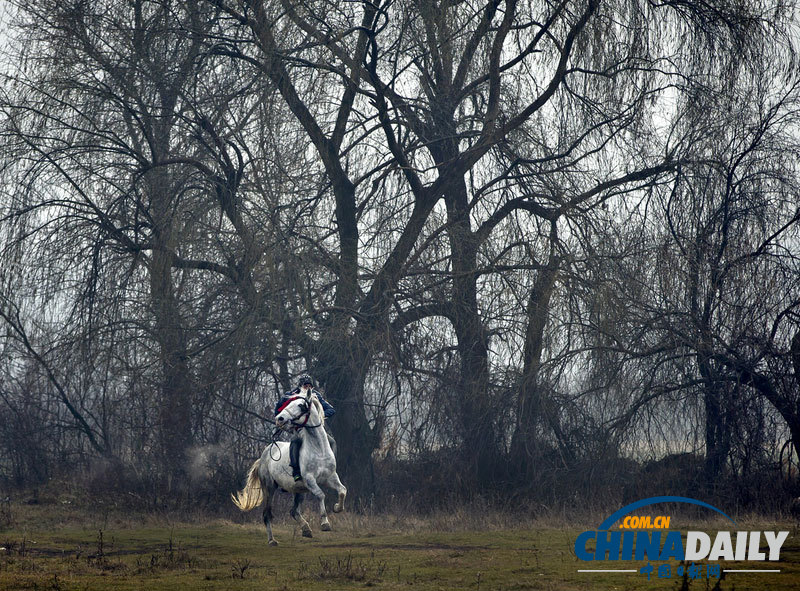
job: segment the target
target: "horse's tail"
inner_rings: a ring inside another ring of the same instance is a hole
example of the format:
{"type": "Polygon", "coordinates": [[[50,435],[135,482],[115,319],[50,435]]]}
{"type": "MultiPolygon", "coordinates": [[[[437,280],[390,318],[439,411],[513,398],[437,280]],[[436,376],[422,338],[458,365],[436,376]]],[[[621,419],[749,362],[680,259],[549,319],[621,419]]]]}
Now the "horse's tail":
{"type": "Polygon", "coordinates": [[[261,504],[264,498],[264,486],[258,474],[260,460],[256,460],[249,471],[245,486],[241,491],[231,495],[233,503],[242,511],[249,511],[261,504]]]}

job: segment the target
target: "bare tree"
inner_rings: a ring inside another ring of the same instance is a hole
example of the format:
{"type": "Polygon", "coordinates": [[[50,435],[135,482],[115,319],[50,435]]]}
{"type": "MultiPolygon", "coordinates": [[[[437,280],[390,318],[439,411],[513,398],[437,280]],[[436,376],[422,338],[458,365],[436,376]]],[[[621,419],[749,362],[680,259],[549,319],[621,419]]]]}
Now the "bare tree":
{"type": "MultiPolygon", "coordinates": [[[[247,113],[232,115],[242,104],[239,86],[230,91],[208,58],[207,34],[215,22],[214,12],[194,2],[178,6],[168,2],[33,4],[17,3],[20,30],[29,34],[18,59],[31,67],[14,71],[4,101],[7,168],[8,221],[28,228],[21,249],[11,240],[9,254],[21,251],[23,267],[38,257],[48,265],[35,278],[48,283],[65,307],[54,312],[76,336],[100,350],[120,349],[119,339],[132,339],[147,348],[153,343],[158,362],[158,414],[154,424],[162,465],[168,471],[181,472],[187,448],[193,443],[193,407],[200,402],[193,358],[221,339],[208,315],[195,316],[205,306],[218,307],[214,290],[204,295],[217,275],[236,286],[247,310],[257,309],[262,302],[253,285],[252,268],[262,252],[243,220],[237,193],[245,158],[235,139],[247,133],[247,113]],[[128,329],[111,331],[104,325],[106,312],[113,312],[108,321],[128,329]],[[13,184],[26,177],[22,192],[13,184]],[[216,238],[206,233],[216,224],[216,238]],[[217,127],[229,124],[222,136],[217,127]]],[[[237,311],[225,318],[224,336],[234,333],[242,315],[237,311]]],[[[25,296],[18,285],[9,285],[16,297],[25,296]]]]}
{"type": "Polygon", "coordinates": [[[788,162],[771,159],[791,144],[780,128],[794,118],[795,87],[775,101],[788,11],[779,5],[767,20],[760,5],[576,1],[525,4],[514,1],[297,3],[283,0],[35,3],[18,1],[19,29],[27,35],[3,96],[3,257],[23,271],[4,282],[6,320],[24,354],[39,362],[86,439],[113,455],[156,448],[163,473],[179,473],[192,445],[234,440],[240,458],[256,451],[272,393],[289,388],[296,373],[308,370],[319,379],[339,412],[333,422],[345,481],[364,500],[374,491],[373,456],[392,446],[395,456],[439,452],[472,483],[529,482],[544,456],[567,467],[619,450],[634,416],[680,397],[701,396],[709,467],[718,466],[735,443],[731,405],[744,390],[768,397],[792,421],[788,365],[795,310],[794,296],[766,298],[741,286],[747,273],[772,282],[793,269],[791,243],[796,221],[784,198],[797,181],[788,162]],[[71,346],[83,347],[80,365],[92,379],[70,386],[71,346]],[[112,438],[117,428],[131,429],[124,443],[112,438]]]}

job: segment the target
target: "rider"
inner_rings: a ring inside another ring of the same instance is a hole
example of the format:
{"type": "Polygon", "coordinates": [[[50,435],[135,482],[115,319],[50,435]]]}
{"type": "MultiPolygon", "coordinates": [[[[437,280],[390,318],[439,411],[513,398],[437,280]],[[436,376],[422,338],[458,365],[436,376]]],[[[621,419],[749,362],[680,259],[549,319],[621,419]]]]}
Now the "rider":
{"type": "MultiPolygon", "coordinates": [[[[315,388],[313,378],[307,374],[302,374],[299,379],[297,388],[285,393],[279,400],[275,406],[275,415],[277,415],[281,406],[289,399],[294,396],[305,395],[310,389],[321,403],[324,413],[326,419],[332,417],[336,411],[324,398],[320,392],[315,388]]],[[[299,464],[299,454],[302,441],[298,434],[299,430],[293,435],[290,445],[290,465],[292,469],[293,479],[298,482],[301,478],[299,464]]],[[[326,432],[330,441],[333,438],[326,432]]]]}

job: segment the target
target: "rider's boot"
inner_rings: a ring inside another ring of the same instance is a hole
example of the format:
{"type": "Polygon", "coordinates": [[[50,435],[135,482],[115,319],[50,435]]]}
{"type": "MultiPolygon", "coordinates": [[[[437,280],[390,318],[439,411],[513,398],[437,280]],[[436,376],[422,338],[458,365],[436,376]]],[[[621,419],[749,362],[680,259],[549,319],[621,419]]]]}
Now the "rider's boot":
{"type": "Polygon", "coordinates": [[[302,479],[300,472],[299,463],[299,454],[301,442],[298,438],[290,442],[290,465],[292,469],[293,479],[296,483],[302,479]]]}

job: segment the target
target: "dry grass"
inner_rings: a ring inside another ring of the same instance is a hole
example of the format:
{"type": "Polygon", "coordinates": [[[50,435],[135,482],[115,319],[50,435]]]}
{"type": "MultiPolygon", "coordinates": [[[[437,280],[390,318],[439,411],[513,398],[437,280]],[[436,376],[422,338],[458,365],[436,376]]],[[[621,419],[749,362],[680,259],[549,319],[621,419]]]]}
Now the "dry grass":
{"type": "MultiPolygon", "coordinates": [[[[206,589],[297,589],[307,587],[330,589],[360,589],[368,587],[422,591],[445,589],[481,590],[500,589],[536,589],[558,591],[586,589],[712,589],[714,581],[648,580],[640,574],[584,574],[576,571],[587,566],[576,559],[572,549],[576,535],[582,530],[595,527],[607,514],[544,515],[524,516],[526,512],[454,505],[429,515],[406,516],[399,513],[347,513],[331,516],[334,532],[320,533],[317,519],[311,519],[316,537],[304,540],[288,515],[289,496],[278,501],[275,534],[281,545],[269,549],[258,511],[242,515],[234,509],[219,517],[191,511],[128,512],[121,500],[108,500],[89,508],[73,499],[52,495],[31,506],[23,498],[9,504],[10,522],[0,526],[0,590],[34,589],[56,591],[206,589]]],[[[781,575],[743,575],[721,581],[718,590],[800,590],[800,531],[795,527],[784,547],[781,575]]],[[[754,516],[737,518],[740,529],[774,529],[774,524],[754,516]]],[[[724,521],[707,521],[700,527],[711,530],[729,528],[724,521]]],[[[305,516],[315,518],[313,503],[305,504],[305,516]]],[[[690,522],[676,517],[678,527],[690,522]]],[[[691,519],[692,529],[700,524],[691,519]]]]}

